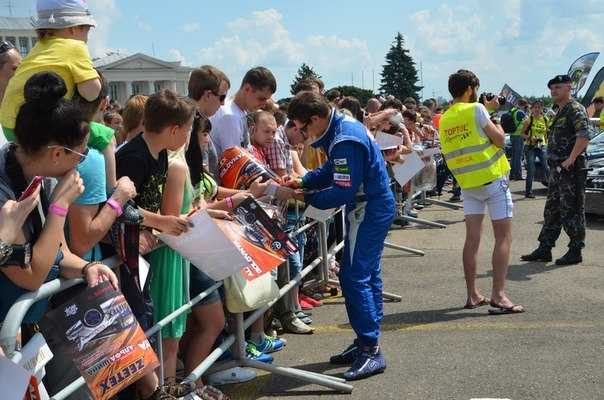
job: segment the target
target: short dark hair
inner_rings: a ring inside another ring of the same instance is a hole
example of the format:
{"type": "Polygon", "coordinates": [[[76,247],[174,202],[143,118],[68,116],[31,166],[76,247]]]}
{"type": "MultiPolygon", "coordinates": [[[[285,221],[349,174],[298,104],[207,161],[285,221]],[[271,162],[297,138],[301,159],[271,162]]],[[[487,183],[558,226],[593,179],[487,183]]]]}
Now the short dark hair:
{"type": "Polygon", "coordinates": [[[593,99],[592,103],[604,103],[604,97],[600,96],[594,98],[593,99]]]}
{"type": "Polygon", "coordinates": [[[288,108],[288,118],[291,120],[297,120],[301,122],[306,123],[310,121],[312,116],[317,116],[325,119],[330,114],[330,106],[323,96],[314,92],[308,91],[304,91],[297,94],[291,101],[288,108]]]}
{"type": "Polygon", "coordinates": [[[335,89],[331,89],[325,93],[325,95],[326,99],[330,102],[334,101],[342,97],[341,93],[339,90],[335,89]]]}
{"type": "Polygon", "coordinates": [[[324,84],[323,83],[319,78],[313,77],[308,77],[304,79],[303,79],[297,83],[294,90],[294,94],[296,94],[303,91],[312,91],[315,84],[318,87],[320,92],[322,92],[324,88],[324,84]]]}
{"type": "Polygon", "coordinates": [[[96,70],[99,76],[101,87],[99,94],[93,101],[89,101],[80,95],[76,86],[76,90],[72,100],[76,106],[78,106],[87,119],[90,121],[94,118],[94,116],[97,112],[101,103],[108,95],[108,84],[104,76],[100,71],[96,70]]]}
{"type": "Polygon", "coordinates": [[[156,133],[160,133],[165,127],[173,125],[182,125],[188,122],[194,114],[196,107],[193,101],[187,97],[181,96],[170,90],[164,89],[150,96],[145,104],[144,117],[144,121],[145,131],[156,133]]]}
{"type": "Polygon", "coordinates": [[[417,120],[417,113],[413,111],[409,110],[406,110],[402,112],[402,116],[407,118],[414,122],[418,121],[417,120]]]}
{"type": "Polygon", "coordinates": [[[402,112],[403,108],[403,103],[399,100],[395,98],[394,98],[386,100],[382,105],[381,104],[380,110],[384,110],[390,108],[392,108],[402,112]]]}
{"type": "Polygon", "coordinates": [[[34,154],[51,144],[55,144],[72,148],[82,144],[89,131],[88,120],[82,111],[71,101],[64,99],[68,89],[63,79],[57,74],[53,72],[40,72],[31,76],[24,85],[24,94],[25,102],[20,108],[16,118],[14,131],[18,145],[27,153],[34,154]]]}
{"type": "Polygon", "coordinates": [[[220,85],[223,81],[227,83],[230,88],[230,82],[227,76],[222,71],[215,67],[210,65],[204,65],[193,70],[189,78],[188,87],[188,93],[189,97],[197,101],[202,97],[205,92],[209,90],[218,95],[220,85]]]}
{"type": "Polygon", "coordinates": [[[478,78],[473,72],[468,70],[461,69],[456,72],[450,75],[448,81],[448,89],[452,97],[455,98],[461,97],[469,87],[476,88],[481,84],[478,78]]]}
{"type": "Polygon", "coordinates": [[[273,113],[278,126],[284,126],[287,120],[287,113],[280,109],[276,109],[273,113]]]}
{"type": "Polygon", "coordinates": [[[408,97],[404,99],[403,104],[407,104],[410,103],[416,105],[417,103],[415,99],[416,98],[410,97],[408,97]]]}
{"type": "Polygon", "coordinates": [[[359,100],[354,97],[350,96],[346,96],[341,100],[340,104],[340,108],[348,109],[352,114],[358,121],[363,122],[364,120],[364,113],[359,100]]]}
{"type": "Polygon", "coordinates": [[[246,84],[250,85],[254,90],[260,90],[269,89],[271,93],[275,93],[277,88],[276,80],[274,76],[270,70],[265,67],[259,66],[249,70],[245,75],[242,81],[241,88],[246,84]]]}
{"type": "Polygon", "coordinates": [[[524,98],[522,98],[518,100],[518,105],[521,106],[528,106],[529,104],[528,100],[524,98]]]}

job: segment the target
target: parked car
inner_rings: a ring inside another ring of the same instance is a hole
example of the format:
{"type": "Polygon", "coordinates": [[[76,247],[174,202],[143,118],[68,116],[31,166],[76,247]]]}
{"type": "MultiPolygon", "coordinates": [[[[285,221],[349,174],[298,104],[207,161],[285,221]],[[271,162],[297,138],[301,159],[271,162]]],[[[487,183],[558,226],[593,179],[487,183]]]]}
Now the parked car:
{"type": "Polygon", "coordinates": [[[590,166],[594,163],[599,160],[604,159],[604,132],[601,132],[591,139],[586,150],[588,163],[588,166],[590,166]]]}

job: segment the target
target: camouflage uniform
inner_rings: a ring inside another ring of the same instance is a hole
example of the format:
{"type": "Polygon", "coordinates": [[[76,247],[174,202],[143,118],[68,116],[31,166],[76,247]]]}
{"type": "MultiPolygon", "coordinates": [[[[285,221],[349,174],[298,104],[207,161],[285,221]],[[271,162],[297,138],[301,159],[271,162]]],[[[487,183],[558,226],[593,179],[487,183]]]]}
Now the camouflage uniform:
{"type": "Polygon", "coordinates": [[[544,210],[544,223],[538,239],[542,246],[548,248],[554,247],[563,227],[570,239],[569,248],[581,250],[584,246],[585,236],[585,183],[587,174],[585,154],[580,155],[568,171],[561,167],[562,162],[569,157],[575,144],[577,137],[589,139],[589,120],[584,107],[574,99],[561,109],[554,119],[548,133],[548,161],[550,172],[547,198],[544,210]]]}

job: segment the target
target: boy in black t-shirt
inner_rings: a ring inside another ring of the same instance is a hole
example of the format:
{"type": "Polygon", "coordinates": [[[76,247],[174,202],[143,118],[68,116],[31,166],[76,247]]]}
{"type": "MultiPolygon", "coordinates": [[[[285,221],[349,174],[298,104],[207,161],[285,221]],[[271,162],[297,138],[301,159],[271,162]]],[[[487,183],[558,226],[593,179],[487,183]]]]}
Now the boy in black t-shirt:
{"type": "MultiPolygon", "coordinates": [[[[160,215],[162,189],[166,180],[168,165],[168,157],[167,150],[178,150],[189,140],[195,108],[195,103],[168,90],[163,90],[149,97],[144,109],[144,132],[123,146],[116,154],[117,177],[128,176],[135,184],[138,195],[134,200],[143,216],[144,229],[141,234],[139,247],[141,255],[149,252],[157,242],[151,233],[150,228],[174,235],[178,235],[186,231],[188,224],[185,218],[177,216],[160,215]]],[[[153,325],[153,308],[148,288],[152,278],[150,273],[141,293],[129,272],[126,268],[122,268],[121,285],[123,293],[141,326],[145,331],[153,325]]],[[[143,398],[160,398],[163,389],[158,387],[158,381],[154,372],[140,379],[138,386],[143,398]]]]}

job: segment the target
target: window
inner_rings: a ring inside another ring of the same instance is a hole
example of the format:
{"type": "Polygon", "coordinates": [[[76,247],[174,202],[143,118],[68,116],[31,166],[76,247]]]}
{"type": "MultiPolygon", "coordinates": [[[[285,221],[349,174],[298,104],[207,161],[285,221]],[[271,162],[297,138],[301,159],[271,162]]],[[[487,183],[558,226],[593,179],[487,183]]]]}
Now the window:
{"type": "Polygon", "coordinates": [[[19,50],[22,56],[24,56],[28,54],[30,49],[29,46],[29,39],[26,37],[19,37],[19,50]]]}
{"type": "Polygon", "coordinates": [[[154,93],[161,91],[162,87],[162,83],[159,81],[155,81],[154,84],[154,93]]]}
{"type": "Polygon", "coordinates": [[[12,37],[8,36],[10,37],[6,37],[6,41],[11,42],[16,48],[17,46],[16,38],[12,37]]]}
{"type": "Polygon", "coordinates": [[[144,94],[144,91],[143,86],[141,82],[132,82],[132,94],[135,95],[144,94]]]}
{"type": "Polygon", "coordinates": [[[31,37],[30,40],[31,40],[31,44],[32,48],[36,45],[37,41],[37,37],[31,37]]]}
{"type": "Polygon", "coordinates": [[[119,86],[117,82],[110,82],[109,85],[109,96],[111,100],[113,100],[118,101],[119,97],[119,86]]]}

